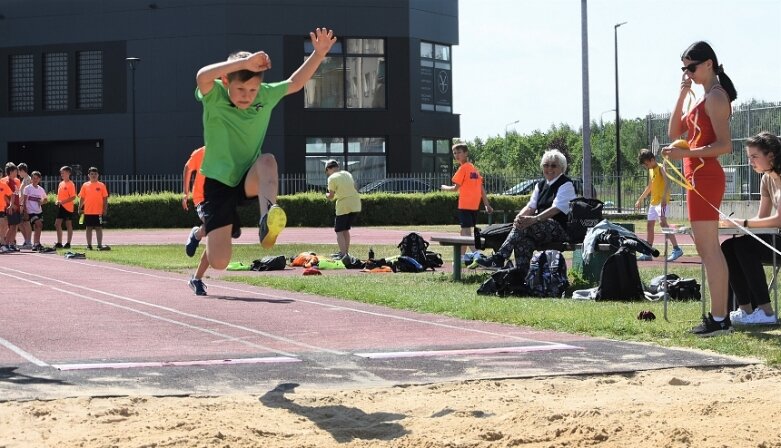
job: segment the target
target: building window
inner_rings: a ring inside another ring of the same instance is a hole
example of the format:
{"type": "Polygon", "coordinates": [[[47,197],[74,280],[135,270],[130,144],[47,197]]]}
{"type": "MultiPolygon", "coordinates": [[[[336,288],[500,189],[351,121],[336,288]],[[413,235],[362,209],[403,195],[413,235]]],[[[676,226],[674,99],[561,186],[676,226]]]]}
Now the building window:
{"type": "Polygon", "coordinates": [[[43,109],[49,111],[63,111],[68,109],[68,54],[64,52],[57,52],[55,53],[45,53],[43,59],[43,66],[44,98],[43,109]]]}
{"type": "Polygon", "coordinates": [[[452,172],[452,156],[450,139],[442,139],[424,138],[422,141],[422,169],[423,173],[444,176],[448,179],[452,172]]]}
{"type": "Polygon", "coordinates": [[[98,50],[96,51],[85,51],[77,52],[77,109],[101,109],[103,106],[103,51],[98,50]]]}
{"type": "MultiPolygon", "coordinates": [[[[305,108],[350,109],[384,109],[386,105],[384,39],[367,39],[349,38],[335,44],[314,75],[304,88],[305,108]]],[[[305,60],[314,49],[308,39],[304,44],[305,60]]]]}
{"type": "Polygon", "coordinates": [[[420,46],[420,86],[419,95],[422,111],[452,112],[451,46],[421,41],[420,46]]]}
{"type": "Polygon", "coordinates": [[[9,68],[9,107],[11,112],[32,112],[34,109],[34,57],[31,53],[21,55],[10,55],[9,68]]]}
{"type": "Polygon", "coordinates": [[[386,140],[382,137],[307,137],[306,142],[306,176],[308,188],[321,189],[326,187],[325,162],[329,159],[336,159],[342,168],[350,172],[356,181],[358,187],[375,180],[384,178],[386,174],[386,140]]]}

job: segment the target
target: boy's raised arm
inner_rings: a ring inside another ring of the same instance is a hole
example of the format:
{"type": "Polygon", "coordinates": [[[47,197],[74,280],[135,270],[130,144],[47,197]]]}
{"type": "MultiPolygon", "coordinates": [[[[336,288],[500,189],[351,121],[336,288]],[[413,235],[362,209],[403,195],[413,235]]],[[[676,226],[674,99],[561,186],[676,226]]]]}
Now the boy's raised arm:
{"type": "Polygon", "coordinates": [[[196,78],[198,88],[202,95],[206,95],[212,89],[215,79],[228,75],[230,73],[242,70],[247,70],[255,72],[259,72],[267,70],[271,68],[271,62],[269,57],[264,51],[259,51],[245,58],[228,61],[219,62],[205,66],[198,71],[196,78]]]}
{"type": "Polygon", "coordinates": [[[305,61],[289,78],[290,83],[287,92],[288,95],[300,91],[312,77],[323,60],[337,39],[334,35],[332,30],[325,28],[317,28],[314,32],[310,32],[310,37],[314,50],[313,52],[305,61]]]}

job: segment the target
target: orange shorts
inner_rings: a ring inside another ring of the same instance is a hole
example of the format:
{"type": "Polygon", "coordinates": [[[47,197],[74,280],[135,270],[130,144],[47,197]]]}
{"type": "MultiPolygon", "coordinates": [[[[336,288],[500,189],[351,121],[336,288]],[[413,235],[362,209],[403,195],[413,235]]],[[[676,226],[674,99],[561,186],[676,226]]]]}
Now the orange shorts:
{"type": "MultiPolygon", "coordinates": [[[[718,209],[720,208],[724,193],[726,188],[725,177],[723,170],[713,170],[707,173],[695,172],[693,184],[696,191],[692,190],[687,190],[687,210],[690,221],[717,221],[720,219],[718,209]]],[[[687,175],[687,180],[692,181],[692,176],[687,175]]]]}

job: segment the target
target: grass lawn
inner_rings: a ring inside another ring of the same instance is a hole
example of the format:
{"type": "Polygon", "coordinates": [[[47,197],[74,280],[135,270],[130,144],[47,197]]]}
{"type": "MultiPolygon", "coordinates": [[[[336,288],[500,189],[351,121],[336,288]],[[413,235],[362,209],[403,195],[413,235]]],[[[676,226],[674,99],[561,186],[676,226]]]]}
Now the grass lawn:
{"type": "MultiPolygon", "coordinates": [[[[776,327],[753,327],[749,329],[739,329],[731,336],[702,339],[689,335],[686,331],[699,322],[700,302],[671,302],[669,306],[670,323],[663,320],[663,304],[656,302],[609,302],[575,301],[564,299],[504,298],[478,296],[475,292],[488,273],[469,275],[461,282],[452,282],[449,275],[441,272],[413,274],[362,274],[357,272],[336,276],[276,276],[267,274],[240,272],[224,278],[230,281],[334,297],[390,307],[451,316],[460,318],[495,322],[617,339],[710,350],[724,354],[757,357],[772,365],[781,365],[781,330],[776,327]],[[640,321],[635,318],[641,310],[651,310],[658,318],[654,321],[640,321]]],[[[181,244],[155,246],[116,246],[113,251],[88,253],[90,259],[176,272],[193,272],[201,250],[193,259],[184,256],[181,244]]],[[[294,244],[277,246],[269,252],[256,245],[234,245],[234,260],[248,262],[266,255],[293,255],[305,251],[328,254],[334,251],[335,245],[294,244]]],[[[700,278],[700,267],[676,267],[675,272],[682,277],[700,278]]],[[[399,254],[398,249],[390,245],[374,245],[377,257],[399,254]]],[[[640,273],[645,282],[662,273],[660,268],[646,268],[640,273]]],[[[353,253],[362,255],[368,253],[369,245],[352,245],[353,253]]],[[[450,250],[442,250],[443,258],[449,261],[453,257],[450,250]]]]}

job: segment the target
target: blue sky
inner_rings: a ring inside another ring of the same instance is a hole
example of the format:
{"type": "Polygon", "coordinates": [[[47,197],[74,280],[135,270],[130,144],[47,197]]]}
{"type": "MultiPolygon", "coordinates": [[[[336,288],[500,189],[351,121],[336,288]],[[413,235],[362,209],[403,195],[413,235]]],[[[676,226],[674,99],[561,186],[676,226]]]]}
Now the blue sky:
{"type": "MultiPolygon", "coordinates": [[[[619,92],[621,118],[631,118],[670,111],[676,99],[681,75],[680,53],[694,41],[707,40],[714,48],[720,62],[738,89],[738,103],[754,98],[767,101],[781,101],[781,0],[653,0],[588,0],[590,112],[592,120],[613,121],[615,108],[614,47],[614,24],[627,21],[618,31],[619,92]]],[[[577,129],[582,123],[581,54],[581,0],[459,0],[459,45],[453,47],[454,112],[461,115],[461,138],[469,139],[503,135],[506,129],[527,133],[536,129],[545,130],[555,123],[568,123],[577,129]]]]}

